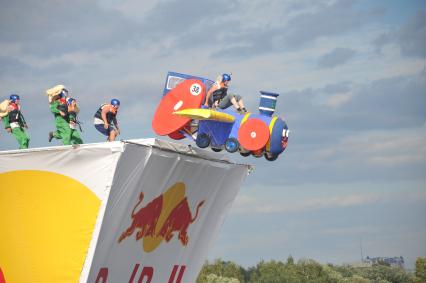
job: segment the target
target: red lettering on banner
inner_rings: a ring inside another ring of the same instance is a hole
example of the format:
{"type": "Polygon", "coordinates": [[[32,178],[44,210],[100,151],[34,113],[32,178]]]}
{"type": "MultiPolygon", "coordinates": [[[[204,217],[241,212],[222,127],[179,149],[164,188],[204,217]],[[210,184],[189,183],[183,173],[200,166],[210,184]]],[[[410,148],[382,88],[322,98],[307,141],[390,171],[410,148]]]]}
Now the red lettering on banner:
{"type": "Polygon", "coordinates": [[[104,267],[100,269],[97,277],[95,283],[107,283],[108,273],[108,268],[104,267]],[[103,281],[100,281],[101,280],[103,281]]]}
{"type": "Polygon", "coordinates": [[[147,279],[145,283],[150,283],[152,279],[154,270],[152,267],[144,267],[142,271],[141,276],[139,278],[138,283],[143,283],[143,279],[146,277],[147,279]]]}
{"type": "MultiPolygon", "coordinates": [[[[174,265],[172,272],[169,279],[168,283],[173,283],[176,275],[176,273],[179,267],[178,265],[174,265]]],[[[180,283],[182,279],[184,272],[186,268],[186,266],[180,266],[179,273],[177,278],[176,283],[180,283]]]]}
{"type": "Polygon", "coordinates": [[[137,271],[139,267],[139,264],[136,264],[131,275],[130,280],[129,278],[129,283],[133,283],[134,281],[134,279],[136,275],[137,271]]]}
{"type": "MultiPolygon", "coordinates": [[[[144,266],[139,277],[137,275],[139,270],[140,264],[135,264],[128,283],[151,283],[154,275],[154,268],[149,266],[144,266]],[[137,282],[135,281],[138,277],[137,282]]],[[[185,265],[181,266],[177,265],[174,265],[169,278],[168,283],[181,283],[186,267],[185,265]]],[[[107,267],[103,267],[99,271],[95,283],[107,283],[109,269],[107,267]]],[[[5,281],[1,281],[1,268],[0,270],[0,283],[6,283],[5,281]]]]}
{"type": "MultiPolygon", "coordinates": [[[[138,283],[145,283],[150,283],[153,277],[154,269],[151,267],[146,266],[144,267],[143,268],[141,274],[139,278],[138,283]],[[145,279],[147,280],[144,282],[143,281],[145,279]]],[[[138,264],[136,264],[131,275],[130,280],[129,278],[129,283],[133,283],[140,265],[138,264]]]]}

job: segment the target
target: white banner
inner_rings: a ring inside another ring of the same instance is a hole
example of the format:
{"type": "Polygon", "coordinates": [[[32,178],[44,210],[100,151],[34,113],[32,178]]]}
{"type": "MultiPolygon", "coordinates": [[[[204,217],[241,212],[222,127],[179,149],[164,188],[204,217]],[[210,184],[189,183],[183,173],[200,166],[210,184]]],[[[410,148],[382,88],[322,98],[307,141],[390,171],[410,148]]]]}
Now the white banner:
{"type": "Polygon", "coordinates": [[[0,152],[0,279],[9,282],[47,282],[51,283],[88,282],[106,283],[195,282],[213,240],[217,237],[220,227],[238,192],[240,186],[248,172],[249,166],[231,163],[207,152],[182,145],[149,139],[142,140],[84,145],[75,147],[65,146],[37,149],[0,152]]]}
{"type": "Polygon", "coordinates": [[[248,167],[217,161],[210,160],[149,147],[127,144],[124,152],[119,161],[95,253],[88,282],[171,282],[195,282],[199,272],[207,256],[208,250],[216,236],[226,214],[235,198],[241,184],[247,173],[248,167]]]}

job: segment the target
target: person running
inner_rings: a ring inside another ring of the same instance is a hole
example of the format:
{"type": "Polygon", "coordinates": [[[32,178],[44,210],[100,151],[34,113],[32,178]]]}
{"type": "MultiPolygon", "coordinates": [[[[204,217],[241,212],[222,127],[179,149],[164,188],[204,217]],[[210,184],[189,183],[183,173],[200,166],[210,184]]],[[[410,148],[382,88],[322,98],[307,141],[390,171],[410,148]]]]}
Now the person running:
{"type": "Polygon", "coordinates": [[[72,98],[67,98],[67,102],[68,110],[67,108],[69,126],[71,130],[71,135],[70,140],[71,144],[82,144],[83,142],[79,133],[78,128],[82,131],[80,124],[77,117],[79,110],[76,99],[72,98]]]}
{"type": "Polygon", "coordinates": [[[68,118],[68,107],[66,99],[68,94],[68,89],[63,88],[57,95],[52,95],[51,100],[50,109],[53,114],[55,118],[55,122],[56,130],[55,132],[49,132],[49,136],[48,141],[51,142],[53,138],[60,139],[62,140],[63,145],[71,145],[71,133],[72,135],[71,129],[69,125],[68,118]]]}
{"type": "Polygon", "coordinates": [[[110,104],[102,104],[96,112],[94,116],[94,123],[95,127],[99,132],[108,137],[107,141],[111,142],[115,140],[115,139],[120,133],[120,131],[116,116],[117,116],[120,103],[119,99],[112,99],[110,104]]]}
{"type": "Polygon", "coordinates": [[[30,139],[28,134],[25,129],[28,129],[28,127],[24,117],[21,112],[20,97],[16,94],[10,95],[9,104],[7,107],[7,114],[2,118],[6,131],[12,134],[19,143],[19,149],[28,149],[30,139]]]}
{"type": "Polygon", "coordinates": [[[223,74],[218,77],[216,81],[209,90],[206,96],[205,105],[211,108],[215,108],[219,107],[221,109],[225,109],[233,105],[235,109],[236,109],[238,113],[246,113],[247,111],[242,100],[241,96],[233,94],[227,94],[229,84],[231,80],[231,76],[228,74],[223,74]]]}

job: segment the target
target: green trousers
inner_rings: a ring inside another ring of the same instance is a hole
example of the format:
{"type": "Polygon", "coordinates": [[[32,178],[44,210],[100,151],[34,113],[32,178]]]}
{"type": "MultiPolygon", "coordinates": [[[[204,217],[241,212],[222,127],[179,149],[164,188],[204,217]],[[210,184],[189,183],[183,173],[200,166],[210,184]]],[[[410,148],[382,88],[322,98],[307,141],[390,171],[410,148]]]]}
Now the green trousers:
{"type": "Polygon", "coordinates": [[[57,139],[62,139],[63,146],[64,145],[70,145],[71,143],[71,128],[70,128],[68,123],[65,119],[58,115],[58,116],[55,117],[55,122],[56,130],[53,134],[53,137],[57,139]]]}
{"type": "MultiPolygon", "coordinates": [[[[76,129],[70,127],[71,131],[71,144],[83,144],[83,139],[82,141],[79,131],[76,129]]],[[[77,114],[74,112],[69,112],[69,118],[70,122],[78,123],[76,122],[78,122],[77,118],[77,114]]],[[[76,126],[78,125],[76,124],[75,124],[76,126]]]]}
{"type": "Polygon", "coordinates": [[[71,129],[71,136],[70,140],[71,144],[83,144],[83,140],[81,138],[80,134],[78,130],[71,129]]]}
{"type": "Polygon", "coordinates": [[[12,129],[12,135],[15,137],[19,144],[19,149],[26,149],[28,148],[30,139],[27,133],[24,128],[20,127],[18,127],[12,129]]]}

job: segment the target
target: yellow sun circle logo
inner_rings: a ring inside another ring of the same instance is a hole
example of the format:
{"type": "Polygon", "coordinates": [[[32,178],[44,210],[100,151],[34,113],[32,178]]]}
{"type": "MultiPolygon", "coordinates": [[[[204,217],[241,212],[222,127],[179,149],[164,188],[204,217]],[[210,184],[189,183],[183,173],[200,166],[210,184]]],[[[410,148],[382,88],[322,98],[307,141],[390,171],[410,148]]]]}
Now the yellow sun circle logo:
{"type": "Polygon", "coordinates": [[[78,282],[90,241],[101,201],[91,190],[79,182],[71,178],[60,174],[45,171],[23,170],[9,172],[0,174],[0,268],[4,275],[6,282],[78,282]]]}

